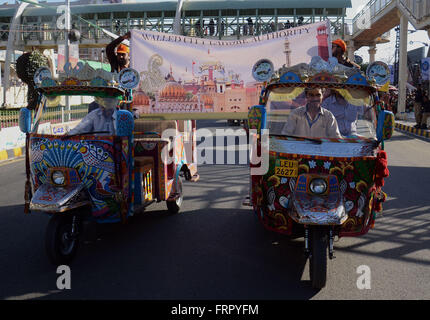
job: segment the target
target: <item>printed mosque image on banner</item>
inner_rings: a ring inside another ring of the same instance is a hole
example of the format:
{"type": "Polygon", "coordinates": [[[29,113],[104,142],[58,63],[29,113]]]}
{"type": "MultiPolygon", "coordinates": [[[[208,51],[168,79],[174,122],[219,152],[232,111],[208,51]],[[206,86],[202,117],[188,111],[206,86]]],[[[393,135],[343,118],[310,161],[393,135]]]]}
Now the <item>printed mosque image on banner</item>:
{"type": "Polygon", "coordinates": [[[172,70],[165,76],[159,89],[151,92],[148,87],[145,87],[145,79],[142,80],[138,88],[134,93],[133,106],[142,113],[171,113],[194,112],[248,112],[248,107],[258,104],[259,98],[259,94],[262,88],[262,84],[256,82],[246,83],[241,79],[239,74],[230,73],[226,74],[223,65],[219,62],[210,63],[210,62],[197,67],[198,72],[191,71],[194,77],[188,80],[183,80],[180,76],[176,76],[172,70]]]}
{"type": "Polygon", "coordinates": [[[247,113],[249,108],[258,104],[263,83],[255,80],[252,74],[253,64],[262,59],[269,59],[273,64],[275,70],[301,63],[310,63],[312,56],[318,55],[326,61],[331,55],[329,36],[326,22],[322,22],[286,30],[238,41],[224,41],[178,36],[143,30],[132,30],[131,45],[131,66],[140,73],[140,83],[133,93],[133,106],[140,114],[157,113],[247,113]]]}

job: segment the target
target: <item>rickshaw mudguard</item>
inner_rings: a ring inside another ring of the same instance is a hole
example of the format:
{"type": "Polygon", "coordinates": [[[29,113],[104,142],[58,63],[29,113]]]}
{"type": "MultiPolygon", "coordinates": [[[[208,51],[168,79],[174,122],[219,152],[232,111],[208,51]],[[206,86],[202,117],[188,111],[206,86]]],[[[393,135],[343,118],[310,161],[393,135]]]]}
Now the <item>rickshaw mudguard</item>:
{"type": "Polygon", "coordinates": [[[30,210],[43,211],[51,213],[59,213],[86,206],[91,205],[89,198],[85,190],[84,184],[71,185],[65,186],[56,186],[47,182],[39,187],[34,194],[30,203],[30,210]]]}

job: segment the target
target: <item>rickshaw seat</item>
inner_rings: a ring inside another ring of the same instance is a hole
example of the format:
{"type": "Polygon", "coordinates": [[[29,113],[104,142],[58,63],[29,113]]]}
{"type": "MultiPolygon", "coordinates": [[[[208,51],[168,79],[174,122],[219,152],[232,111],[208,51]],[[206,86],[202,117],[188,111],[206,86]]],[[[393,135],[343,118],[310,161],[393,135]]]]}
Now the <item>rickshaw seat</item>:
{"type": "Polygon", "coordinates": [[[152,167],[154,163],[154,161],[153,157],[143,156],[139,156],[134,158],[135,163],[135,167],[137,167],[141,168],[146,166],[150,166],[152,167]]]}
{"type": "Polygon", "coordinates": [[[177,122],[174,120],[153,120],[137,119],[136,121],[135,119],[134,131],[136,132],[135,137],[140,137],[141,132],[142,133],[149,132],[154,132],[162,136],[164,130],[171,129],[175,129],[177,134],[176,135],[178,134],[177,122]]]}

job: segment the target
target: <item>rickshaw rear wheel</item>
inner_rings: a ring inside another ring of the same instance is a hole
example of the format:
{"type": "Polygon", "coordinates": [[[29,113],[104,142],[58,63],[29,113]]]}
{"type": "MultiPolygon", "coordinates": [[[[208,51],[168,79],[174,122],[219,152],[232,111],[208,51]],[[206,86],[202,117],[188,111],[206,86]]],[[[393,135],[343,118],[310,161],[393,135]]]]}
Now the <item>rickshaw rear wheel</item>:
{"type": "Polygon", "coordinates": [[[175,200],[167,201],[166,202],[169,213],[174,214],[178,213],[182,204],[183,200],[182,180],[182,179],[179,175],[178,177],[176,194],[177,192],[179,195],[175,200]]]}
{"type": "MultiPolygon", "coordinates": [[[[45,246],[48,257],[50,261],[53,265],[58,265],[67,264],[71,262],[75,256],[79,245],[79,240],[77,236],[78,230],[76,230],[72,235],[73,214],[69,213],[57,213],[52,216],[48,224],[45,236],[45,246]]],[[[79,228],[79,223],[76,223],[76,227],[79,228]]]]}
{"type": "Polygon", "coordinates": [[[311,250],[309,258],[309,264],[310,278],[313,288],[320,289],[326,286],[327,273],[327,262],[328,240],[328,233],[325,228],[317,227],[313,227],[311,234],[311,250]]]}

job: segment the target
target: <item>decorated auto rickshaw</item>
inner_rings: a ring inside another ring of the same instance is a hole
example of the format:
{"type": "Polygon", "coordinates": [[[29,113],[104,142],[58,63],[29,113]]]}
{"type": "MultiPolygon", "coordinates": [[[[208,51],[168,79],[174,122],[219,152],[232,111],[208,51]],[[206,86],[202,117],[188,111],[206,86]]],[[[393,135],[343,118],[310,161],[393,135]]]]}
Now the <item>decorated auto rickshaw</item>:
{"type": "Polygon", "coordinates": [[[87,64],[80,63],[74,68],[66,64],[64,73],[54,80],[48,68],[41,68],[35,74],[34,78],[37,89],[40,94],[37,108],[33,111],[23,108],[20,114],[20,128],[26,135],[26,161],[25,212],[38,211],[45,212],[51,216],[46,230],[45,245],[49,259],[54,265],[70,263],[76,254],[84,220],[99,223],[125,223],[135,214],[154,202],[166,201],[168,212],[177,213],[183,201],[182,178],[195,181],[198,177],[194,151],[187,158],[183,143],[188,143],[192,152],[195,145],[193,126],[189,123],[180,123],[176,121],[147,121],[134,116],[131,107],[133,89],[139,82],[139,74],[133,69],[122,70],[119,74],[93,69],[87,64]],[[62,96],[85,98],[92,97],[117,99],[119,108],[114,121],[115,135],[108,132],[81,132],[77,134],[67,134],[68,123],[64,123],[60,135],[41,130],[41,120],[46,109],[47,102],[62,96]],[[167,135],[164,129],[170,129],[167,135]]]}
{"type": "Polygon", "coordinates": [[[349,68],[338,64],[336,58],[330,58],[327,62],[315,56],[310,63],[283,68],[269,74],[261,94],[260,104],[251,108],[248,115],[251,142],[255,144],[254,155],[251,159],[251,205],[262,224],[270,230],[295,238],[304,237],[304,251],[309,260],[310,279],[313,287],[320,288],[326,286],[327,270],[327,258],[334,259],[334,238],[361,236],[374,227],[376,217],[381,211],[386,195],[381,189],[389,172],[387,168],[387,156],[384,150],[384,141],[392,136],[394,125],[394,115],[383,107],[377,96],[378,86],[374,78],[368,78],[357,69],[349,68]],[[332,136],[325,129],[314,135],[306,136],[303,131],[297,130],[302,115],[305,120],[303,127],[315,125],[320,117],[328,115],[328,119],[335,119],[331,124],[335,130],[332,136]],[[309,118],[308,107],[312,96],[305,95],[315,89],[323,94],[321,98],[321,110],[314,120],[309,118]]]}

